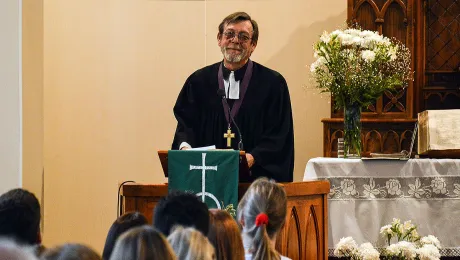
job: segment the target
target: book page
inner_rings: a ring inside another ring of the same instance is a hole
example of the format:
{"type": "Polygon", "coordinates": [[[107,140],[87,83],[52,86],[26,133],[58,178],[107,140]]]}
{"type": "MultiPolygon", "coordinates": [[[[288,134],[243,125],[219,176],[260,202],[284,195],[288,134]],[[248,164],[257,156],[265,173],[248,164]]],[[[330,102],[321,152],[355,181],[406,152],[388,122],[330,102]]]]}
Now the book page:
{"type": "Polygon", "coordinates": [[[430,150],[441,150],[456,149],[460,149],[460,140],[459,136],[460,132],[460,110],[436,110],[428,111],[429,129],[429,146],[430,150]]]}

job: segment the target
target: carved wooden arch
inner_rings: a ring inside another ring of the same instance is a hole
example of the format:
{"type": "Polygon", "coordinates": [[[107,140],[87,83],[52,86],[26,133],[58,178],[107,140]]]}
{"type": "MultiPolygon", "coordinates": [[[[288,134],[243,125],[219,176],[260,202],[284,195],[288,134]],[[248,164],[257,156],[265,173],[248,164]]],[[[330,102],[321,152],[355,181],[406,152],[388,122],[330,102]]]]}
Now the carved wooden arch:
{"type": "Polygon", "coordinates": [[[377,5],[374,1],[370,0],[361,0],[361,1],[357,3],[353,11],[353,17],[355,17],[356,19],[357,12],[360,8],[363,3],[366,2],[370,4],[376,14],[377,20],[379,17],[380,11],[377,5]]]}
{"type": "Polygon", "coordinates": [[[413,131],[409,130],[406,130],[402,132],[400,138],[401,143],[406,139],[411,139],[413,134],[413,131]],[[409,137],[406,136],[409,134],[409,137]]]}
{"type": "Polygon", "coordinates": [[[306,226],[305,234],[308,236],[309,233],[308,230],[310,227],[314,227],[313,228],[315,239],[309,239],[308,237],[305,237],[305,241],[311,241],[309,242],[315,241],[316,243],[316,254],[314,255],[319,256],[320,254],[320,243],[318,243],[320,240],[320,229],[318,221],[319,221],[316,212],[314,205],[309,206],[309,212],[307,212],[306,219],[307,222],[305,226],[306,226]],[[310,220],[314,221],[313,222],[311,226],[309,220],[310,220]]]}
{"type": "Polygon", "coordinates": [[[344,136],[344,134],[343,130],[337,130],[335,131],[331,134],[331,135],[329,139],[329,148],[331,151],[334,147],[333,146],[335,140],[339,138],[344,136]]]}
{"type": "Polygon", "coordinates": [[[380,150],[384,149],[383,148],[383,140],[381,134],[376,130],[372,130],[367,133],[366,134],[364,140],[364,144],[363,149],[367,150],[368,148],[368,144],[371,140],[378,143],[380,150]],[[377,140],[371,137],[374,133],[377,137],[377,140]]]}
{"type": "Polygon", "coordinates": [[[294,246],[296,252],[299,257],[302,256],[302,241],[301,234],[300,221],[299,216],[297,212],[297,209],[294,205],[290,211],[289,217],[288,219],[288,223],[285,223],[288,227],[287,231],[288,241],[285,245],[286,247],[286,252],[290,252],[292,253],[295,252],[290,249],[294,246]]]}
{"type": "MultiPolygon", "coordinates": [[[[387,138],[390,136],[393,136],[391,143],[395,143],[397,145],[397,149],[395,149],[401,151],[401,146],[400,137],[398,133],[393,130],[390,130],[386,132],[383,137],[383,145],[387,144],[387,140],[388,142],[391,141],[387,138]]],[[[382,152],[385,152],[385,150],[383,146],[382,147],[382,152]]]]}
{"type": "Polygon", "coordinates": [[[343,130],[337,130],[333,132],[331,136],[331,140],[334,139],[342,137],[343,137],[344,133],[343,130]],[[338,133],[339,134],[341,134],[341,136],[339,137],[338,133]]]}
{"type": "Polygon", "coordinates": [[[453,92],[427,92],[429,93],[425,93],[425,100],[429,99],[432,95],[440,97],[439,98],[441,103],[443,103],[447,97],[447,96],[451,95],[458,96],[460,97],[460,94],[453,92]]]}
{"type": "Polygon", "coordinates": [[[405,130],[405,131],[401,133],[400,140],[399,145],[400,143],[400,148],[402,151],[403,147],[403,143],[408,140],[409,140],[409,144],[408,142],[409,147],[407,148],[410,148],[410,145],[412,141],[413,131],[411,130],[405,130]]]}
{"type": "Polygon", "coordinates": [[[383,19],[384,16],[386,12],[389,7],[393,2],[397,2],[401,8],[403,12],[405,18],[407,21],[407,6],[400,0],[392,0],[385,2],[385,3],[382,8],[381,13],[382,14],[381,18],[383,19]]]}
{"type": "Polygon", "coordinates": [[[456,96],[460,97],[460,93],[450,92],[445,92],[443,96],[442,102],[444,102],[446,98],[450,95],[456,96]]]}
{"type": "Polygon", "coordinates": [[[361,6],[365,2],[369,3],[369,5],[373,8],[376,15],[376,20],[375,22],[379,23],[383,23],[384,21],[385,14],[390,5],[394,2],[398,3],[403,12],[404,18],[404,20],[407,24],[407,6],[400,0],[390,0],[384,3],[384,4],[381,10],[378,7],[376,3],[372,0],[361,0],[361,1],[357,3],[353,11],[353,17],[356,17],[357,13],[361,6]]]}

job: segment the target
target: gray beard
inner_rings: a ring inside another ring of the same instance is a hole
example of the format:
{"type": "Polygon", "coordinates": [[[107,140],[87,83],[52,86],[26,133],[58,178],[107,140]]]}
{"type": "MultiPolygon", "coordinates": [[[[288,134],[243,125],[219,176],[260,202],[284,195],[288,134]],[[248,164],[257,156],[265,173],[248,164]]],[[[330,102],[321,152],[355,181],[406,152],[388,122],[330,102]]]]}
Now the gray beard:
{"type": "Polygon", "coordinates": [[[223,54],[226,60],[230,62],[235,63],[241,62],[243,58],[246,54],[246,51],[248,50],[242,50],[242,52],[240,54],[236,55],[232,55],[228,53],[227,52],[227,48],[225,47],[221,47],[221,51],[223,54]]]}

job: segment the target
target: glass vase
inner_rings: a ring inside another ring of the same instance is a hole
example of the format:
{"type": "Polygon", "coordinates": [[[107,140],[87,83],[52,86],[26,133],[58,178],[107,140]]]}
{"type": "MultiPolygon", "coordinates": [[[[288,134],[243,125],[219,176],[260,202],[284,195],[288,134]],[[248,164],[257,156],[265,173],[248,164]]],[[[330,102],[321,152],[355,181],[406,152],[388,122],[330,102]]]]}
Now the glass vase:
{"type": "Polygon", "coordinates": [[[361,107],[358,103],[349,104],[345,105],[344,110],[344,158],[361,158],[361,150],[362,146],[361,137],[361,107]]]}

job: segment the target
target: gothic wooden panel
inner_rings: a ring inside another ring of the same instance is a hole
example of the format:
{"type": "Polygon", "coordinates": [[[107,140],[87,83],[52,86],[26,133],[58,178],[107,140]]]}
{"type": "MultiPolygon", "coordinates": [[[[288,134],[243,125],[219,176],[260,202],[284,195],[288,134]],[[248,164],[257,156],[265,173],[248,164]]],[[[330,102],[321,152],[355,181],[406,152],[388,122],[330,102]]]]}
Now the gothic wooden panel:
{"type": "Polygon", "coordinates": [[[426,35],[427,33],[426,51],[427,71],[458,71],[460,64],[460,1],[456,0],[445,1],[441,0],[432,0],[428,2],[428,6],[426,12],[426,35]]]}
{"type": "Polygon", "coordinates": [[[406,107],[407,93],[406,89],[400,88],[392,92],[388,91],[386,91],[382,97],[382,102],[384,106],[383,109],[382,109],[384,113],[390,114],[396,112],[404,112],[406,111],[406,107]]]}
{"type": "Polygon", "coordinates": [[[368,2],[363,2],[356,10],[356,15],[353,20],[353,22],[359,24],[359,26],[363,28],[363,29],[375,31],[378,29],[375,22],[377,18],[377,14],[378,10],[376,6],[372,5],[368,2]]]}
{"type": "MultiPolygon", "coordinates": [[[[369,156],[371,152],[382,153],[397,153],[403,150],[409,151],[410,147],[413,130],[415,125],[416,119],[362,119],[362,128],[361,137],[363,145],[362,156],[369,156]]],[[[322,154],[326,157],[337,157],[337,139],[343,136],[343,119],[334,118],[332,119],[323,119],[324,140],[323,145],[324,150],[322,154]]],[[[416,143],[412,151],[416,152],[416,143]]]]}
{"type": "Polygon", "coordinates": [[[363,149],[364,151],[373,152],[380,152],[382,149],[382,134],[375,130],[371,130],[365,134],[364,137],[363,149]]]}
{"type": "Polygon", "coordinates": [[[420,23],[418,24],[425,27],[420,34],[425,37],[424,41],[425,47],[423,53],[425,62],[424,67],[418,70],[425,75],[424,81],[421,85],[421,90],[419,95],[419,99],[421,103],[420,108],[421,111],[429,109],[460,109],[460,7],[460,0],[431,0],[425,2],[424,8],[419,11],[424,13],[424,24],[420,23]]]}
{"type": "Polygon", "coordinates": [[[305,259],[318,259],[321,253],[320,248],[320,226],[318,222],[319,220],[315,208],[312,204],[311,206],[306,208],[307,212],[306,216],[307,221],[306,228],[306,240],[305,238],[306,247],[304,248],[310,249],[305,252],[305,259]]]}
{"type": "Polygon", "coordinates": [[[406,27],[408,22],[405,13],[405,6],[398,2],[392,2],[388,5],[389,2],[387,2],[387,9],[383,10],[384,16],[382,27],[382,34],[386,36],[391,38],[395,38],[401,42],[407,45],[408,44],[406,34],[407,34],[406,27]]]}
{"type": "Polygon", "coordinates": [[[286,223],[288,231],[287,237],[288,236],[287,242],[286,244],[287,250],[290,254],[289,258],[294,259],[300,259],[300,258],[302,254],[302,246],[301,242],[302,242],[300,226],[300,222],[296,207],[294,206],[295,207],[289,208],[290,212],[288,211],[289,220],[286,223]]]}
{"type": "Polygon", "coordinates": [[[447,109],[460,109],[460,91],[456,90],[450,90],[425,89],[423,93],[424,93],[424,107],[426,110],[447,109]]]}

